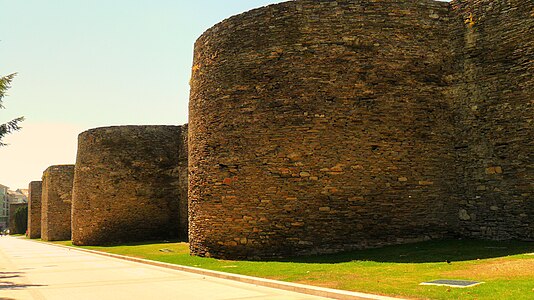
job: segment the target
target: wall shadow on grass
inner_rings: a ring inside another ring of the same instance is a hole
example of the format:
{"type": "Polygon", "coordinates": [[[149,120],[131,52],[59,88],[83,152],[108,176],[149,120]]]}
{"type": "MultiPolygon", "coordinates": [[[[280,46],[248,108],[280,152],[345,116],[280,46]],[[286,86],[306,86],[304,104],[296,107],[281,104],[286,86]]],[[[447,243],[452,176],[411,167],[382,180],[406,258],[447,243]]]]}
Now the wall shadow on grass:
{"type": "MultiPolygon", "coordinates": [[[[168,239],[166,240],[161,240],[143,241],[125,242],[119,241],[111,243],[104,243],[100,245],[95,245],[95,247],[108,247],[129,246],[138,246],[154,244],[178,243],[187,242],[181,239],[168,239]]],[[[91,246],[93,245],[89,245],[87,246],[91,246]]]]}
{"type": "Polygon", "coordinates": [[[276,261],[285,262],[314,263],[336,263],[356,261],[366,261],[400,263],[426,263],[463,261],[503,257],[511,255],[525,254],[534,252],[534,242],[506,241],[458,240],[441,240],[439,241],[431,241],[372,249],[353,251],[336,254],[311,256],[304,256],[285,259],[276,259],[276,261]]]}
{"type": "MultiPolygon", "coordinates": [[[[367,261],[397,263],[426,263],[463,261],[503,257],[513,255],[534,253],[534,242],[508,241],[463,240],[462,240],[439,240],[392,246],[388,246],[380,248],[361,250],[332,254],[305,256],[286,258],[260,259],[260,261],[293,262],[298,263],[323,263],[327,264],[348,262],[355,261],[367,261]]],[[[140,241],[140,242],[117,243],[98,246],[99,247],[136,246],[159,244],[170,244],[184,242],[183,240],[175,240],[140,241]]]]}

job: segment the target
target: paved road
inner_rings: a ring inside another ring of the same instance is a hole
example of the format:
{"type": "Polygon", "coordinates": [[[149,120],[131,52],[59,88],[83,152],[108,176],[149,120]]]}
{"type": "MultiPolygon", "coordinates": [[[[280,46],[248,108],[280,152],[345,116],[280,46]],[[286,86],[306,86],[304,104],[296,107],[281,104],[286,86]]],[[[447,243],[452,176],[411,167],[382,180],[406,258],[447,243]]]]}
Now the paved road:
{"type": "Polygon", "coordinates": [[[168,299],[221,300],[238,299],[242,300],[287,299],[297,300],[312,299],[318,300],[323,298],[263,287],[227,280],[142,264],[54,246],[18,238],[0,236],[0,299],[37,299],[60,300],[71,299],[75,300],[92,299],[102,300],[109,299],[117,300],[126,299],[168,299]]]}

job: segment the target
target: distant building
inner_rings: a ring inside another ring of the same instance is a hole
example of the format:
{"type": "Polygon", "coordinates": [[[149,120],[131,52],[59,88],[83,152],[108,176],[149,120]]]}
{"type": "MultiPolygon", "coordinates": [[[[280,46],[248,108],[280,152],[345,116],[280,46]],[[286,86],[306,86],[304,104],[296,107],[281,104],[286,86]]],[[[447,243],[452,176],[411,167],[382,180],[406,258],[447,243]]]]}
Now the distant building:
{"type": "Polygon", "coordinates": [[[20,188],[15,191],[8,189],[7,194],[8,205],[7,210],[7,225],[11,233],[24,233],[22,232],[15,232],[14,214],[19,207],[27,206],[28,201],[27,194],[24,194],[20,188]]]}
{"type": "Polygon", "coordinates": [[[16,192],[21,193],[28,198],[29,194],[29,190],[27,189],[17,189],[16,192]]]}
{"type": "Polygon", "coordinates": [[[0,184],[0,230],[2,230],[7,229],[8,225],[9,210],[8,193],[9,188],[6,186],[0,184]]]}
{"type": "Polygon", "coordinates": [[[8,200],[10,204],[16,204],[27,203],[28,201],[27,195],[27,191],[26,189],[26,194],[21,191],[23,190],[20,189],[15,190],[17,191],[8,190],[7,196],[8,194],[8,200]]]}
{"type": "Polygon", "coordinates": [[[9,225],[10,213],[9,214],[10,208],[10,204],[13,204],[15,206],[22,204],[27,204],[28,202],[27,194],[27,190],[23,189],[18,189],[15,191],[9,190],[9,187],[0,184],[0,230],[8,229],[9,225]]]}

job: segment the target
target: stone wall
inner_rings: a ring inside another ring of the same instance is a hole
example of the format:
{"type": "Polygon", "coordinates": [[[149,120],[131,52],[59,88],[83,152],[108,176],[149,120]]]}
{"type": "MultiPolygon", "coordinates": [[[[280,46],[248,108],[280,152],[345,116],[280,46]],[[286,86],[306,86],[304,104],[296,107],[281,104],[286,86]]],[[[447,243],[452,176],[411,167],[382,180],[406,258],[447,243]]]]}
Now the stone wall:
{"type": "Polygon", "coordinates": [[[187,216],[182,210],[187,208],[187,146],[184,142],[187,138],[187,127],[175,126],[120,126],[91,129],[80,134],[78,140],[78,148],[73,197],[73,243],[77,245],[93,245],[108,244],[131,241],[175,238],[187,232],[186,224],[187,216]]]}
{"type": "Polygon", "coordinates": [[[42,185],[42,181],[33,181],[29,183],[28,191],[29,195],[28,196],[28,237],[32,239],[41,238],[41,203],[42,185]]]}
{"type": "Polygon", "coordinates": [[[303,0],[283,3],[251,11],[224,21],[205,32],[196,42],[190,101],[190,191],[190,240],[192,254],[230,258],[257,258],[332,252],[450,236],[458,224],[456,201],[453,196],[454,146],[447,88],[452,70],[449,64],[452,54],[447,42],[450,23],[448,3],[428,1],[320,1],[303,0]]]}
{"type": "Polygon", "coordinates": [[[23,234],[26,232],[19,232],[16,230],[15,221],[15,212],[20,208],[22,208],[28,206],[28,204],[26,203],[10,203],[9,206],[9,228],[10,234],[23,234]]]}
{"type": "Polygon", "coordinates": [[[74,165],[58,165],[50,167],[44,171],[42,179],[41,214],[41,238],[45,241],[68,240],[71,238],[71,214],[72,192],[74,173],[74,165]]]}
{"type": "Polygon", "coordinates": [[[178,173],[179,187],[178,193],[179,205],[179,238],[182,240],[188,240],[188,181],[189,183],[188,176],[188,125],[186,124],[181,127],[180,141],[179,139],[178,144],[178,173]]]}
{"type": "Polygon", "coordinates": [[[485,0],[453,1],[451,8],[454,18],[455,49],[457,72],[453,89],[454,122],[457,126],[455,146],[458,157],[457,165],[462,166],[458,175],[458,193],[461,198],[459,210],[457,214],[461,221],[460,229],[463,235],[477,238],[534,240],[534,142],[534,78],[534,2],[522,0],[496,1],[485,0]]]}
{"type": "Polygon", "coordinates": [[[455,235],[494,239],[534,240],[533,159],[534,39],[534,1],[456,0],[452,2],[382,0],[374,1],[297,0],[261,8],[227,19],[205,32],[196,42],[190,100],[190,238],[192,254],[228,258],[258,258],[332,252],[455,235]]]}

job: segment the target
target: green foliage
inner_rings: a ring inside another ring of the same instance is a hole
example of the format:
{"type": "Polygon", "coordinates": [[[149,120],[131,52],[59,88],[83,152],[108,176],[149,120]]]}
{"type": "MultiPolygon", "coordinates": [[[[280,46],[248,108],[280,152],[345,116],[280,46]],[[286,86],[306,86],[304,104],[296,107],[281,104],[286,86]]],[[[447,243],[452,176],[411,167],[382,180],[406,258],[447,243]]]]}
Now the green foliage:
{"type": "MultiPolygon", "coordinates": [[[[7,134],[11,133],[20,129],[19,123],[25,119],[22,117],[20,117],[0,125],[0,146],[6,146],[2,142],[2,138],[7,134]]],[[[11,86],[11,83],[16,74],[16,73],[0,77],[0,109],[4,108],[2,100],[6,95],[7,91],[11,86]]]]}
{"type": "MultiPolygon", "coordinates": [[[[466,240],[443,240],[357,251],[328,255],[310,256],[271,261],[232,261],[190,256],[188,244],[176,242],[159,242],[135,243],[113,246],[83,246],[83,248],[170,263],[232,273],[340,289],[417,299],[533,299],[534,293],[532,282],[534,275],[534,242],[504,242],[466,240]],[[418,283],[438,279],[459,279],[481,281],[485,283],[474,287],[462,289],[437,286],[423,286],[418,283]]],[[[61,244],[72,246],[72,242],[57,242],[61,244]]]]}
{"type": "Polygon", "coordinates": [[[23,207],[19,207],[15,212],[13,218],[14,216],[14,222],[15,232],[12,233],[15,234],[23,234],[25,233],[27,229],[28,212],[28,208],[29,207],[25,206],[23,207]]]}

